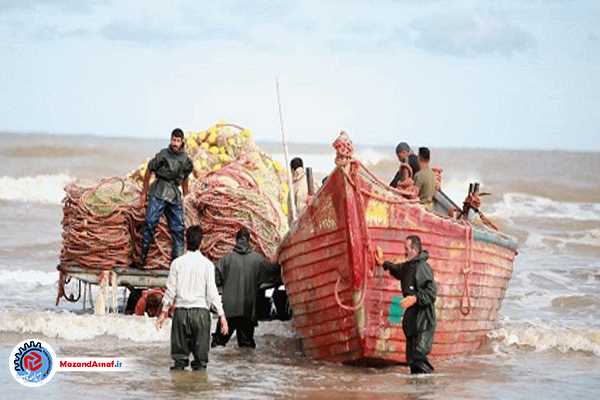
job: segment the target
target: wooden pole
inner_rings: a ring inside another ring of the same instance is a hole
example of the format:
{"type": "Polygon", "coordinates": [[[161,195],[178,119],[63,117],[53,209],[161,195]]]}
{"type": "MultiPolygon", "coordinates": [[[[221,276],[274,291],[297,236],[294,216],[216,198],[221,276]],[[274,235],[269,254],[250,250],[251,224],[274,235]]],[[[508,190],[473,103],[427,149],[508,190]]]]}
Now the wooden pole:
{"type": "Polygon", "coordinates": [[[286,136],[284,128],[281,101],[280,96],[279,81],[277,77],[276,82],[276,90],[278,106],[279,114],[280,125],[284,155],[288,179],[289,194],[291,209],[287,211],[292,213],[292,220],[295,220],[297,215],[296,208],[295,200],[293,192],[293,180],[289,162],[289,157],[286,136]]]}

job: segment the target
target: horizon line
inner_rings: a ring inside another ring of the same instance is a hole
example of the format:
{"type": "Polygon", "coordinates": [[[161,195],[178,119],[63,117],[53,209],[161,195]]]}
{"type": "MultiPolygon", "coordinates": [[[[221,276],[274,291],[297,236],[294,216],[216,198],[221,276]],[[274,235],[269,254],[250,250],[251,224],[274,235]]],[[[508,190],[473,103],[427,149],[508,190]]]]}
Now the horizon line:
{"type": "MultiPolygon", "coordinates": [[[[91,137],[105,139],[154,140],[161,140],[161,137],[155,136],[146,137],[134,136],[127,134],[120,135],[116,134],[88,133],[56,132],[32,131],[6,130],[0,129],[0,136],[14,135],[25,136],[47,136],[80,137],[80,138],[91,137]]],[[[427,146],[433,149],[462,150],[488,150],[511,151],[526,152],[533,151],[575,153],[589,153],[593,154],[600,153],[600,148],[596,149],[586,149],[588,150],[569,148],[544,148],[524,147],[520,148],[508,147],[496,147],[477,145],[473,146],[427,146]]],[[[322,142],[289,141],[287,145],[298,145],[321,146],[329,145],[332,143],[322,142]]],[[[354,144],[360,147],[369,147],[382,148],[390,146],[395,148],[396,143],[373,144],[354,142],[354,144]]],[[[262,140],[253,135],[255,142],[259,144],[274,145],[282,143],[276,140],[262,140]]]]}

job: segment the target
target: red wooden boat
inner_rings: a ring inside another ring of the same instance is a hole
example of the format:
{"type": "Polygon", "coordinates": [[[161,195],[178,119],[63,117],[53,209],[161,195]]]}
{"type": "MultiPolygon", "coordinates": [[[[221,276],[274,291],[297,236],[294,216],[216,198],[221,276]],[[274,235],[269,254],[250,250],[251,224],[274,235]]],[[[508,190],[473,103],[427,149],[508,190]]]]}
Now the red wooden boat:
{"type": "Polygon", "coordinates": [[[386,260],[404,256],[404,240],[407,235],[418,234],[430,256],[429,262],[433,269],[438,288],[436,308],[438,322],[431,356],[440,358],[471,353],[479,349],[486,339],[488,332],[495,327],[500,307],[511,276],[516,249],[516,240],[483,225],[445,217],[448,213],[448,206],[438,199],[433,212],[426,211],[418,202],[403,197],[400,192],[387,186],[372,174],[348,151],[338,147],[336,167],[311,203],[299,217],[280,246],[280,260],[283,278],[293,313],[293,323],[302,340],[304,353],[312,358],[353,363],[388,363],[405,362],[405,340],[398,312],[398,302],[401,295],[400,283],[374,262],[374,250],[378,246],[384,250],[386,260]]]}

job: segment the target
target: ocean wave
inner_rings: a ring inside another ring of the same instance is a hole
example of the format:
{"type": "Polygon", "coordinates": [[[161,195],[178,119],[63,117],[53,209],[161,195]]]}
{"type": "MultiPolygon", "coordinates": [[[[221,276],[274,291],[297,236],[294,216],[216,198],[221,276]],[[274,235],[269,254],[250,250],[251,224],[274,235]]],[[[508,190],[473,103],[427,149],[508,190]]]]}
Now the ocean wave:
{"type": "Polygon", "coordinates": [[[70,146],[56,145],[38,144],[34,145],[16,146],[3,149],[0,153],[4,156],[14,158],[60,158],[81,157],[89,155],[97,155],[102,149],[91,147],[87,145],[81,146],[70,146]]]}
{"type": "Polygon", "coordinates": [[[600,329],[586,328],[559,327],[546,324],[522,323],[504,323],[501,327],[491,332],[489,336],[492,340],[505,346],[514,347],[512,346],[531,348],[537,351],[542,351],[555,350],[564,353],[579,351],[593,354],[594,355],[600,357],[600,329]]]}
{"type": "Polygon", "coordinates": [[[578,232],[564,232],[562,235],[564,239],[564,244],[574,244],[590,246],[600,246],[600,229],[590,229],[590,230],[578,232]]]}
{"type": "Polygon", "coordinates": [[[14,284],[27,285],[40,285],[45,286],[54,285],[58,279],[58,272],[50,272],[30,270],[0,270],[0,285],[14,284]]]}
{"type": "Polygon", "coordinates": [[[597,309],[598,305],[600,305],[600,300],[597,296],[589,295],[569,295],[565,296],[560,296],[552,299],[551,304],[553,308],[560,310],[573,311],[571,310],[587,309],[592,308],[597,309]]]}
{"type": "Polygon", "coordinates": [[[70,312],[37,311],[24,313],[17,311],[0,311],[0,332],[12,332],[42,335],[49,338],[56,338],[75,341],[88,340],[107,335],[123,340],[128,340],[141,343],[163,341],[169,341],[170,321],[158,332],[155,326],[155,319],[139,316],[129,316],[112,314],[103,316],[89,315],[80,315],[70,312]]]}
{"type": "Polygon", "coordinates": [[[523,217],[551,219],[567,219],[579,221],[600,221],[600,203],[589,203],[561,202],[552,200],[548,198],[530,195],[522,193],[505,193],[502,201],[495,204],[492,215],[502,218],[511,219],[517,217],[523,217]]]}
{"type": "Polygon", "coordinates": [[[600,249],[600,229],[589,229],[591,230],[572,231],[574,232],[564,231],[555,231],[542,233],[538,232],[528,232],[524,245],[527,248],[541,250],[564,250],[572,246],[581,246],[596,250],[600,249]]]}
{"type": "Polygon", "coordinates": [[[389,156],[375,149],[366,147],[368,148],[358,150],[356,158],[358,158],[360,161],[369,166],[375,166],[383,160],[390,159],[389,156]]]}
{"type": "Polygon", "coordinates": [[[0,177],[0,199],[3,200],[27,202],[34,202],[48,204],[60,204],[64,196],[64,186],[75,179],[66,174],[56,174],[54,175],[42,175],[21,177],[17,178],[8,176],[4,176],[0,177]]]}

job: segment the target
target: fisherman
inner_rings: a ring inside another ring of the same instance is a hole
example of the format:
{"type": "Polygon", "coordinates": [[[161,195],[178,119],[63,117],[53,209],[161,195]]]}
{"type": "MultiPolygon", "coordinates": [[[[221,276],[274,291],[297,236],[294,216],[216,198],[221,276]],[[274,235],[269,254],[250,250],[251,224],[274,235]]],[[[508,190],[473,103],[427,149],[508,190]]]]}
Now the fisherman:
{"type": "Polygon", "coordinates": [[[400,142],[396,147],[396,153],[398,160],[400,163],[399,168],[390,184],[391,187],[395,188],[409,176],[407,169],[410,153],[411,155],[411,149],[409,145],[405,142],[400,142]]]}
{"type": "Polygon", "coordinates": [[[376,259],[378,265],[383,265],[383,269],[389,271],[392,276],[400,280],[403,297],[400,306],[405,310],[402,322],[403,331],[406,338],[406,358],[412,374],[428,374],[435,370],[426,357],[431,350],[436,323],[435,303],[436,299],[436,285],[432,270],[427,261],[429,255],[427,251],[422,249],[422,244],[419,236],[411,235],[405,239],[405,248],[407,259],[399,263],[384,261],[383,250],[377,246],[376,259]]]}
{"type": "Polygon", "coordinates": [[[176,304],[171,329],[171,356],[175,362],[171,370],[182,370],[188,366],[190,351],[194,357],[191,366],[193,370],[205,369],[207,365],[211,330],[211,319],[209,309],[211,305],[216,309],[219,316],[220,330],[222,335],[227,335],[228,327],[219,293],[215,283],[215,265],[199,251],[202,238],[202,230],[197,224],[188,228],[186,232],[187,252],[173,261],[171,265],[167,281],[166,290],[162,303],[162,312],[157,322],[158,329],[162,328],[172,304],[176,304]]]}
{"type": "Polygon", "coordinates": [[[141,265],[145,265],[149,249],[154,239],[154,233],[162,214],[166,216],[172,239],[172,260],[183,254],[184,238],[184,216],[182,196],[179,189],[181,184],[184,197],[188,192],[188,178],[193,169],[193,165],[184,148],[184,132],[178,128],[172,131],[169,147],[162,150],[148,163],[148,167],[144,177],[143,188],[139,204],[142,208],[148,200],[142,244],[141,265]],[[148,193],[149,184],[152,174],[156,177],[148,193]]]}
{"type": "Polygon", "coordinates": [[[288,221],[291,226],[293,219],[291,209],[291,196],[293,196],[298,216],[302,212],[309,202],[308,189],[308,185],[306,180],[304,168],[302,159],[298,157],[291,159],[290,166],[292,174],[292,184],[293,186],[288,197],[288,221]]]}
{"type": "Polygon", "coordinates": [[[420,170],[414,175],[414,183],[418,190],[418,195],[421,203],[427,210],[431,211],[433,208],[433,198],[436,191],[436,180],[435,175],[430,167],[430,150],[426,147],[420,147],[418,157],[420,170]]]}
{"type": "Polygon", "coordinates": [[[275,263],[276,257],[270,261],[253,250],[250,245],[250,233],[247,228],[243,227],[236,233],[236,243],[233,251],[221,259],[217,264],[216,282],[218,286],[223,288],[222,294],[224,309],[230,331],[224,333],[219,322],[213,336],[212,347],[225,346],[235,330],[237,333],[238,347],[246,347],[255,348],[254,331],[257,325],[256,310],[257,292],[261,283],[280,283],[280,266],[275,263]]]}

